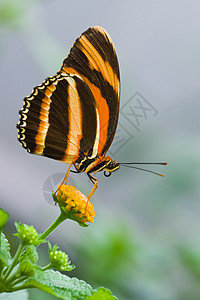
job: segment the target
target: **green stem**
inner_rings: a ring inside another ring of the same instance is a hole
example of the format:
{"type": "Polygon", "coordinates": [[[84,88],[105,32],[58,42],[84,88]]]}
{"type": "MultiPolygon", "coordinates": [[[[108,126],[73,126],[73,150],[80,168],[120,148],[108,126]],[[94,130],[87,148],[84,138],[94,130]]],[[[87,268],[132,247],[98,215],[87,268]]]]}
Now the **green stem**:
{"type": "Polygon", "coordinates": [[[17,286],[12,287],[12,292],[13,292],[26,289],[29,288],[35,288],[35,286],[27,286],[25,282],[24,284],[17,286]]]}
{"type": "Polygon", "coordinates": [[[49,269],[50,267],[51,269],[52,264],[50,262],[49,264],[41,269],[44,271],[45,271],[49,269]]]}
{"type": "Polygon", "coordinates": [[[16,252],[12,262],[5,273],[4,279],[6,279],[12,271],[14,267],[15,267],[18,262],[18,259],[24,247],[24,244],[21,242],[17,250],[17,252],[16,252]]]}
{"type": "Polygon", "coordinates": [[[46,239],[48,235],[49,236],[53,230],[55,230],[56,227],[60,224],[67,218],[65,214],[61,212],[61,213],[58,218],[54,221],[46,231],[44,231],[40,238],[42,239],[46,239]]]}
{"type": "Polygon", "coordinates": [[[9,277],[9,279],[7,279],[7,283],[9,284],[16,280],[18,278],[16,277],[17,275],[16,271],[12,276],[9,277]]]}
{"type": "Polygon", "coordinates": [[[13,287],[18,284],[27,279],[27,276],[23,276],[21,277],[17,279],[16,279],[11,283],[13,287]]]}

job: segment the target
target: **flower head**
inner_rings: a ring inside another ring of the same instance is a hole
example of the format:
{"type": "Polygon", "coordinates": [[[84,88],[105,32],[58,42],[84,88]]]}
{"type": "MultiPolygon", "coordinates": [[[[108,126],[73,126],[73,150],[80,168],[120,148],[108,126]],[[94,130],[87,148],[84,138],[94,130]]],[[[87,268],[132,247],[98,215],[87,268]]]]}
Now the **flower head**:
{"type": "Polygon", "coordinates": [[[58,186],[58,191],[56,195],[56,200],[54,195],[54,199],[59,205],[62,211],[64,211],[67,216],[71,219],[83,224],[87,222],[89,222],[93,223],[94,221],[95,212],[94,209],[94,205],[89,201],[87,197],[73,186],[67,185],[60,185],[62,186],[58,186]]]}
{"type": "Polygon", "coordinates": [[[57,269],[57,270],[64,271],[70,271],[74,269],[75,267],[74,265],[70,265],[71,262],[68,259],[68,255],[64,252],[59,250],[58,252],[57,248],[58,250],[58,246],[56,245],[52,248],[50,243],[48,243],[49,245],[49,254],[50,262],[51,262],[50,266],[57,269]]]}
{"type": "Polygon", "coordinates": [[[26,245],[32,245],[36,246],[41,243],[45,241],[41,239],[40,240],[40,235],[33,226],[29,226],[25,224],[21,224],[17,222],[16,221],[15,225],[17,229],[18,233],[15,234],[15,236],[18,236],[23,244],[26,245]]]}

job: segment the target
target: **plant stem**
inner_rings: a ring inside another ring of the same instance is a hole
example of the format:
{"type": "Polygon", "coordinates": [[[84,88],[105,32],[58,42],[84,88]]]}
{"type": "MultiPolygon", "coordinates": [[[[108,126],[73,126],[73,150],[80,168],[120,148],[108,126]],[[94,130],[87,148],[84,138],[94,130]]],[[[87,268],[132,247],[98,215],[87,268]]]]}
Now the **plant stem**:
{"type": "Polygon", "coordinates": [[[42,239],[46,239],[46,237],[50,235],[53,230],[55,230],[56,227],[60,224],[67,218],[65,214],[61,213],[58,218],[54,221],[55,222],[51,224],[49,228],[47,228],[47,230],[43,232],[43,233],[40,238],[42,239]]]}
{"type": "Polygon", "coordinates": [[[41,269],[44,271],[45,271],[49,269],[49,267],[50,269],[52,265],[51,264],[50,262],[49,264],[41,269]]]}
{"type": "Polygon", "coordinates": [[[27,279],[27,276],[23,276],[17,279],[13,280],[13,282],[11,283],[14,288],[14,285],[16,285],[23,281],[27,279]]]}
{"type": "Polygon", "coordinates": [[[21,242],[17,250],[17,252],[16,252],[12,262],[5,273],[4,279],[6,279],[12,271],[14,267],[15,267],[18,262],[18,259],[24,247],[24,244],[21,242]]]}

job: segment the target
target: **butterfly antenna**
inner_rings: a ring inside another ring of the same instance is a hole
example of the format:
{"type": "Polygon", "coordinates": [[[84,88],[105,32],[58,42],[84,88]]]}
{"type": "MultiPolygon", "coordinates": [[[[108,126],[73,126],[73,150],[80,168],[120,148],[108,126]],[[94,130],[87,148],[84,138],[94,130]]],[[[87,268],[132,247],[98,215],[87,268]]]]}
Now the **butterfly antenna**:
{"type": "Polygon", "coordinates": [[[167,165],[166,161],[165,163],[141,163],[135,162],[137,163],[131,163],[127,162],[129,163],[119,163],[119,164],[128,168],[132,168],[148,172],[159,176],[163,177],[166,175],[158,173],[151,170],[149,170],[147,169],[134,166],[135,165],[167,165]]]}

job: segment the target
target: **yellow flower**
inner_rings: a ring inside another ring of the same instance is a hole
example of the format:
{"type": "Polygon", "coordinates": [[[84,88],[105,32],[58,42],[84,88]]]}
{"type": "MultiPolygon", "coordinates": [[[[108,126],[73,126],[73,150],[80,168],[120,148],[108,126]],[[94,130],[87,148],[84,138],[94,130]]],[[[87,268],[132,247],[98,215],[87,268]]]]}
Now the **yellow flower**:
{"type": "Polygon", "coordinates": [[[69,218],[77,221],[81,223],[91,222],[92,224],[94,221],[95,212],[94,209],[94,205],[89,201],[87,197],[73,186],[67,185],[59,185],[58,188],[56,195],[59,205],[62,209],[64,207],[69,218]]]}

